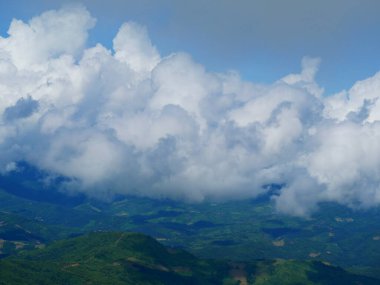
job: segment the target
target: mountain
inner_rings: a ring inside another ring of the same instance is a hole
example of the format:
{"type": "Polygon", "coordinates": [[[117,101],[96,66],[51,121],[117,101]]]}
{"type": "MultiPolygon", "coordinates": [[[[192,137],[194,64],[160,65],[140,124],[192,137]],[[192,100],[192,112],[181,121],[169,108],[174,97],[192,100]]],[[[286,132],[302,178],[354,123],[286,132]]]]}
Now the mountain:
{"type": "Polygon", "coordinates": [[[17,284],[140,284],[229,284],[341,284],[380,284],[378,280],[349,273],[340,268],[315,261],[304,262],[291,260],[265,260],[249,262],[233,262],[229,261],[200,259],[180,249],[167,248],[149,236],[136,233],[106,232],[97,232],[74,238],[58,241],[42,249],[21,252],[20,254],[0,260],[0,284],[8,285],[17,284]]]}
{"type": "MultiPolygon", "coordinates": [[[[54,202],[33,200],[19,195],[18,186],[14,185],[6,190],[0,189],[0,258],[13,254],[20,250],[31,249],[49,244],[53,241],[98,231],[125,231],[140,232],[154,237],[167,246],[182,247],[198,257],[216,259],[234,259],[247,261],[259,259],[286,259],[323,261],[342,267],[351,272],[380,279],[380,207],[369,211],[356,211],[334,204],[321,205],[321,210],[309,218],[290,217],[276,212],[271,202],[266,199],[212,203],[189,204],[167,200],[158,200],[131,196],[106,203],[97,200],[87,199],[78,205],[61,204],[54,202]]],[[[35,187],[28,190],[34,192],[35,187]]]]}
{"type": "Polygon", "coordinates": [[[49,174],[23,161],[19,161],[17,164],[17,171],[13,171],[9,172],[5,175],[0,175],[0,188],[5,191],[13,195],[30,200],[31,201],[44,202],[66,206],[73,206],[78,205],[85,200],[85,196],[80,194],[72,195],[66,195],[59,191],[65,181],[66,183],[68,179],[60,176],[52,178],[49,174]]]}

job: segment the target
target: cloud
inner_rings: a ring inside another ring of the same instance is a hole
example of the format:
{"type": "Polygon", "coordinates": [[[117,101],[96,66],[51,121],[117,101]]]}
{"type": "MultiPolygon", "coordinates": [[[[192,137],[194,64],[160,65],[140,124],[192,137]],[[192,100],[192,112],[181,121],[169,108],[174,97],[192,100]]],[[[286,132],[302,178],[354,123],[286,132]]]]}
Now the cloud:
{"type": "Polygon", "coordinates": [[[380,103],[379,99],[380,81],[380,71],[372,77],[356,82],[352,88],[345,92],[345,90],[326,99],[326,103],[325,116],[336,119],[340,121],[343,121],[357,114],[363,121],[372,123],[380,120],[380,103]]]}
{"type": "Polygon", "coordinates": [[[151,72],[160,60],[159,54],[155,47],[152,45],[147,33],[146,28],[134,23],[130,22],[122,25],[119,31],[113,41],[113,48],[115,52],[114,57],[120,61],[128,64],[130,68],[137,72],[151,72]]]}
{"type": "Polygon", "coordinates": [[[19,68],[25,68],[29,65],[41,63],[52,57],[56,57],[65,53],[77,55],[80,50],[82,49],[87,38],[87,31],[94,26],[95,21],[83,7],[76,6],[58,10],[54,10],[46,12],[37,17],[31,19],[28,23],[18,20],[13,20],[8,30],[9,38],[0,38],[0,49],[7,54],[15,66],[19,68]]]}
{"type": "Polygon", "coordinates": [[[379,96],[380,74],[358,82],[350,90],[326,97],[314,79],[321,60],[305,57],[302,61],[302,68],[300,74],[290,74],[267,86],[244,81],[234,72],[217,74],[209,72],[187,54],[181,52],[162,56],[151,42],[145,28],[135,23],[129,22],[122,25],[115,37],[112,51],[99,44],[85,48],[88,31],[96,22],[84,7],[73,7],[46,12],[26,23],[16,20],[11,23],[8,37],[0,39],[0,111],[2,115],[0,123],[0,171],[4,173],[17,169],[16,161],[25,161],[48,173],[67,177],[66,190],[79,191],[95,197],[104,197],[116,194],[131,194],[196,201],[252,198],[269,191],[262,185],[278,184],[285,185],[273,199],[280,211],[295,215],[307,215],[318,208],[320,202],[332,201],[353,207],[370,207],[380,205],[380,147],[379,96]]]}

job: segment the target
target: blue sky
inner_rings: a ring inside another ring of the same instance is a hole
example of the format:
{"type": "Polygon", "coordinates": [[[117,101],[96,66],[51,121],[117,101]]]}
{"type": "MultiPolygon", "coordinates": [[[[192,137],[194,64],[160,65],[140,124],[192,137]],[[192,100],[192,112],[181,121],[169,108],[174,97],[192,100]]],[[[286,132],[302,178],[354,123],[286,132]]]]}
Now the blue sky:
{"type": "Polygon", "coordinates": [[[269,83],[291,72],[298,72],[302,56],[320,57],[322,61],[317,81],[326,91],[326,95],[351,87],[354,82],[369,77],[380,69],[380,35],[379,31],[380,19],[377,14],[380,9],[380,2],[375,0],[366,0],[306,1],[300,0],[278,1],[274,0],[256,1],[241,0],[235,1],[220,0],[202,1],[173,1],[169,0],[155,1],[151,0],[131,1],[111,0],[107,1],[93,0],[74,1],[54,0],[18,0],[10,1],[0,0],[0,32],[4,36],[12,18],[16,18],[26,20],[48,9],[55,9],[70,3],[82,2],[97,20],[95,28],[91,31],[89,45],[99,42],[111,48],[112,40],[121,24],[126,21],[134,21],[147,27],[152,41],[163,55],[178,51],[185,51],[211,71],[237,70],[248,81],[269,83]]]}

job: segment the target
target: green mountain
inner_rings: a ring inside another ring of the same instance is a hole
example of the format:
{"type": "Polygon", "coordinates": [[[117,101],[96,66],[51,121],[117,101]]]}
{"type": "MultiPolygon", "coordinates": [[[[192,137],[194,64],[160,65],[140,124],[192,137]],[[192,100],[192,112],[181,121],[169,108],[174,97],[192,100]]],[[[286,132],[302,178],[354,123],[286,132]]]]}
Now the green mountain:
{"type": "Polygon", "coordinates": [[[56,242],[42,249],[22,252],[18,255],[0,260],[0,284],[97,284],[233,284],[359,284],[380,284],[378,280],[349,273],[340,268],[314,261],[305,262],[278,260],[268,260],[249,262],[235,262],[200,259],[182,250],[165,247],[152,238],[145,235],[133,233],[98,232],[83,236],[64,240],[56,242]]]}
{"type": "Polygon", "coordinates": [[[321,204],[321,209],[308,219],[285,216],[276,212],[271,202],[266,200],[254,200],[236,201],[216,204],[212,203],[188,204],[164,200],[156,200],[138,197],[127,197],[107,203],[89,199],[73,205],[61,205],[47,201],[35,201],[0,189],[0,258],[14,254],[19,251],[44,246],[54,241],[98,231],[110,232],[115,231],[141,232],[154,237],[167,246],[181,247],[198,257],[216,259],[234,259],[247,261],[259,259],[321,260],[342,267],[351,272],[380,279],[380,207],[369,211],[356,211],[334,204],[321,204]]]}

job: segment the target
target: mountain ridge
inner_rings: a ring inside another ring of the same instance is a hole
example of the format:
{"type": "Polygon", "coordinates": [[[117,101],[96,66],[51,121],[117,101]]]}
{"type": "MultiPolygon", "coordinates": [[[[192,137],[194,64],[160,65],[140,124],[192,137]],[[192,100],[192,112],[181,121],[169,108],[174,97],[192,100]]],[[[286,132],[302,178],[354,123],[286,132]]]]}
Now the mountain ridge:
{"type": "Polygon", "coordinates": [[[153,238],[140,233],[124,232],[94,232],[79,237],[71,238],[55,242],[43,249],[21,252],[17,255],[0,260],[0,284],[112,284],[218,284],[228,285],[237,284],[279,284],[280,279],[282,284],[358,284],[369,285],[380,284],[380,280],[349,273],[340,268],[317,261],[273,260],[257,260],[250,262],[244,262],[225,260],[215,260],[201,259],[181,249],[165,247],[153,238]]]}

